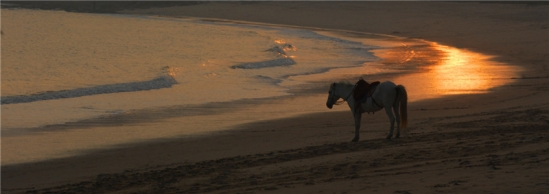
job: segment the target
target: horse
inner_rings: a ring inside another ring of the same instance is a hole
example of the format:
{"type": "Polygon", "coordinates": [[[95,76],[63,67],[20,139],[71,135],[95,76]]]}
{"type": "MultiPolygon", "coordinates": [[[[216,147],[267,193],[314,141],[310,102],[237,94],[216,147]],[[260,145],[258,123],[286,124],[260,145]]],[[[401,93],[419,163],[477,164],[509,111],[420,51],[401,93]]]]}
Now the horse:
{"type": "Polygon", "coordinates": [[[407,103],[408,99],[406,90],[404,86],[396,84],[390,81],[386,81],[379,84],[371,97],[367,98],[364,102],[357,106],[356,102],[352,95],[355,85],[347,82],[332,83],[330,87],[328,98],[326,104],[329,109],[332,109],[333,105],[337,103],[340,98],[347,102],[353,114],[355,125],[355,135],[351,142],[355,142],[359,141],[359,131],[361,123],[361,115],[365,112],[375,112],[384,109],[391,123],[390,131],[386,139],[389,140],[392,138],[394,129],[394,122],[397,121],[397,132],[395,138],[400,138],[400,128],[406,128],[407,124],[407,103]]]}

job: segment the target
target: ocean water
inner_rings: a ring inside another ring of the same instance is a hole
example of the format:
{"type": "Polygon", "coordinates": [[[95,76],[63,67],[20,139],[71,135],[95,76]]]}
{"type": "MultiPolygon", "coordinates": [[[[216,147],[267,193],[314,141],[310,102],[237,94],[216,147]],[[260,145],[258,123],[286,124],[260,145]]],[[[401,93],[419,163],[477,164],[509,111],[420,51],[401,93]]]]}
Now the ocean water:
{"type": "Polygon", "coordinates": [[[12,114],[11,110],[34,114],[23,121],[3,118],[2,129],[28,128],[44,126],[112,114],[123,113],[131,110],[180,105],[202,104],[212,102],[223,102],[251,98],[261,98],[288,95],[287,90],[304,83],[283,83],[291,76],[320,73],[335,68],[360,66],[366,62],[378,60],[369,51],[373,46],[322,35],[306,30],[224,24],[184,19],[174,19],[155,17],[135,17],[111,15],[96,15],[46,11],[6,10],[2,13],[4,31],[2,53],[2,102],[4,116],[12,114]]]}
{"type": "Polygon", "coordinates": [[[410,72],[423,73],[418,75],[430,80],[451,83],[443,87],[430,83],[420,96],[412,91],[425,87],[413,86],[417,77],[401,80],[409,89],[412,101],[455,93],[484,92],[507,82],[490,83],[485,87],[455,85],[457,80],[481,81],[512,77],[513,69],[505,69],[503,65],[491,63],[474,68],[474,72],[493,72],[476,69],[489,66],[499,70],[497,75],[483,74],[476,78],[448,76],[444,79],[438,79],[443,72],[428,69],[442,69],[447,72],[476,60],[488,61],[489,57],[481,57],[452,59],[450,54],[472,56],[469,52],[424,41],[385,36],[374,38],[324,30],[210,21],[190,18],[173,18],[146,16],[107,15],[28,10],[2,9],[1,119],[2,141],[2,165],[32,162],[77,155],[93,149],[104,149],[137,142],[180,137],[230,129],[245,123],[329,110],[325,107],[326,94],[296,95],[297,91],[304,91],[346,78],[352,80],[364,74],[373,79],[410,72]]]}

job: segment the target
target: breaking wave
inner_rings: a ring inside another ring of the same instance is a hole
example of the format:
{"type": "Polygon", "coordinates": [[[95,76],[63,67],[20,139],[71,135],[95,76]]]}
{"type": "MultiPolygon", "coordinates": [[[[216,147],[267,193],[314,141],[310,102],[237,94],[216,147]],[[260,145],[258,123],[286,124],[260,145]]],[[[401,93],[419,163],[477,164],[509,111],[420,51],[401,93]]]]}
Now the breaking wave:
{"type": "Polygon", "coordinates": [[[243,63],[241,64],[231,66],[232,69],[257,69],[273,67],[286,66],[288,66],[296,64],[295,60],[294,60],[289,56],[286,53],[286,51],[294,51],[296,50],[295,46],[294,46],[290,44],[284,44],[281,49],[281,47],[280,46],[276,46],[265,51],[275,53],[280,58],[271,60],[256,62],[243,63]]]}
{"type": "Polygon", "coordinates": [[[278,59],[275,59],[266,61],[256,62],[244,63],[237,65],[231,66],[232,69],[256,69],[272,67],[284,66],[288,66],[296,64],[296,63],[293,59],[289,58],[282,58],[278,59]]]}
{"type": "Polygon", "coordinates": [[[168,88],[177,83],[177,82],[172,76],[166,75],[165,76],[161,76],[151,80],[146,81],[112,84],[103,85],[85,88],[79,88],[70,90],[52,91],[45,92],[36,94],[25,95],[9,96],[1,97],[1,104],[9,104],[26,103],[45,100],[50,100],[66,98],[73,98],[93,95],[114,93],[127,92],[131,92],[147,90],[159,89],[164,88],[168,88]]]}

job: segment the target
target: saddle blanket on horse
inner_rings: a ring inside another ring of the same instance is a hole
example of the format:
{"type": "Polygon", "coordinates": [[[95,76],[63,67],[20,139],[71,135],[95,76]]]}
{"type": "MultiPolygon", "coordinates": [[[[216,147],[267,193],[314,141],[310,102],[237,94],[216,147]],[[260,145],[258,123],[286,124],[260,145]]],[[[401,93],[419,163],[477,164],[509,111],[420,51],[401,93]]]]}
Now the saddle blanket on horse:
{"type": "Polygon", "coordinates": [[[373,94],[375,90],[380,83],[381,82],[377,81],[370,83],[367,82],[361,78],[356,84],[354,89],[353,92],[353,96],[356,102],[363,103],[365,102],[367,98],[370,98],[373,94]]]}

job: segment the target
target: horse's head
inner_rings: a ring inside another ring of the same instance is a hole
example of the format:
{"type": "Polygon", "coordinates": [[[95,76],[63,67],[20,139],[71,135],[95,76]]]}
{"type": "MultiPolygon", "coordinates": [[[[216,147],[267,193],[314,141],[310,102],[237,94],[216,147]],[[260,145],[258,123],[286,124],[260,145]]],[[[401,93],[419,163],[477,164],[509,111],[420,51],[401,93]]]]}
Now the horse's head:
{"type": "Polygon", "coordinates": [[[336,94],[336,83],[332,83],[334,84],[331,84],[328,97],[326,104],[330,110],[337,101],[340,97],[337,95],[336,94]]]}

